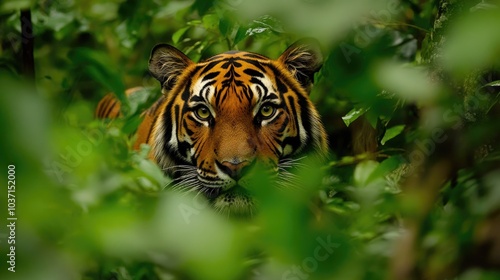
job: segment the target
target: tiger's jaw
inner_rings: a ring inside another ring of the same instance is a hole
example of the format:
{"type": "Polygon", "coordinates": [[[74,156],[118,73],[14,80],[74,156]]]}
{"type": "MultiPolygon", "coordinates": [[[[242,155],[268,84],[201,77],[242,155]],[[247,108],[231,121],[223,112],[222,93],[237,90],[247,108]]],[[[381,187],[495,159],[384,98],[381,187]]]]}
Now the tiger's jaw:
{"type": "Polygon", "coordinates": [[[227,190],[223,191],[215,197],[210,200],[215,210],[223,215],[245,217],[249,217],[253,215],[256,211],[256,204],[254,199],[246,189],[239,185],[237,185],[227,190]]]}
{"type": "Polygon", "coordinates": [[[280,191],[296,189],[300,186],[293,181],[297,178],[293,171],[300,166],[300,161],[305,157],[279,159],[275,164],[273,160],[264,161],[260,160],[240,178],[235,180],[226,174],[222,173],[215,173],[209,174],[205,173],[198,167],[191,164],[171,166],[168,170],[167,174],[173,178],[170,188],[185,192],[190,192],[205,197],[213,210],[227,217],[246,218],[250,218],[258,213],[259,207],[259,201],[258,196],[254,196],[254,193],[261,193],[262,186],[267,187],[275,188],[280,191]]]}
{"type": "MultiPolygon", "coordinates": [[[[238,180],[231,179],[223,174],[221,175],[226,178],[220,178],[215,185],[207,185],[203,184],[199,191],[204,194],[209,201],[215,211],[230,217],[250,217],[255,214],[257,209],[255,200],[250,191],[249,181],[251,176],[245,176],[238,180]]],[[[199,177],[200,182],[204,181],[206,180],[199,177]]]]}

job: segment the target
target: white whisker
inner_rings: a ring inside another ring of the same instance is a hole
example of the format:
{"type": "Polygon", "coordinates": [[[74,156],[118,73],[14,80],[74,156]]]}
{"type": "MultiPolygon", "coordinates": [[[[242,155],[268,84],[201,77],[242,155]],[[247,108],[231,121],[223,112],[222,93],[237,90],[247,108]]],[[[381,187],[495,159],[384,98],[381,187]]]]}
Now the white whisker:
{"type": "Polygon", "coordinates": [[[298,181],[299,177],[295,174],[288,170],[296,168],[301,167],[305,165],[301,162],[306,156],[298,158],[288,158],[280,160],[278,166],[278,174],[276,182],[277,187],[283,190],[289,189],[293,189],[297,190],[302,188],[301,187],[298,181]]]}

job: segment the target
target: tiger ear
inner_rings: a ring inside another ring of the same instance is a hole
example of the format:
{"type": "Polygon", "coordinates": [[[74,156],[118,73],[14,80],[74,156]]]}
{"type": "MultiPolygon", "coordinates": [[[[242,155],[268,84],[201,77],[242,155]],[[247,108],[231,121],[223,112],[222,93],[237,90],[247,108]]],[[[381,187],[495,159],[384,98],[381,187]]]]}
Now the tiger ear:
{"type": "Polygon", "coordinates": [[[323,61],[323,57],[317,41],[312,39],[304,39],[296,42],[286,49],[281,55],[278,60],[283,63],[301,85],[308,91],[309,91],[311,85],[314,80],[314,74],[321,69],[323,61]]]}
{"type": "Polygon", "coordinates": [[[172,46],[167,44],[157,44],[152,50],[151,55],[149,61],[149,70],[153,77],[154,77],[161,83],[164,88],[168,90],[172,89],[176,82],[178,78],[189,65],[194,63],[183,53],[179,50],[172,46]]]}

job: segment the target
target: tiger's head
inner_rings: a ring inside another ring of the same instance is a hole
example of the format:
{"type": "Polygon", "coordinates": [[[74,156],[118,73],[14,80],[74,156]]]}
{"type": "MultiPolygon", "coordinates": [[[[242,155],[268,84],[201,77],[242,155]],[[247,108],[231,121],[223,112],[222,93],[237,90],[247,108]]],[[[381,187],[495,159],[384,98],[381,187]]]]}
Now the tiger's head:
{"type": "Polygon", "coordinates": [[[309,152],[322,155],[327,153],[327,137],[317,111],[308,97],[314,74],[322,65],[321,53],[309,44],[298,42],[288,48],[276,61],[258,54],[240,51],[232,51],[214,56],[201,63],[195,63],[179,50],[167,44],[156,45],[152,51],[149,63],[149,71],[161,84],[165,100],[159,110],[151,136],[152,155],[162,169],[174,178],[175,185],[201,192],[209,199],[218,211],[245,215],[254,211],[255,203],[246,190],[246,173],[258,161],[276,174],[286,173],[293,160],[309,152]]]}

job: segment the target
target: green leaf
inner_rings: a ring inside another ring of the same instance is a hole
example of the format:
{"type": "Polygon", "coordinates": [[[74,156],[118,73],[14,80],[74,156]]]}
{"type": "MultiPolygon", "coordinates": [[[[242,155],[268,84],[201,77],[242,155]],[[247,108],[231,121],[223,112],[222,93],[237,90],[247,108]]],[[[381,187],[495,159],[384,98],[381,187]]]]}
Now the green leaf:
{"type": "Polygon", "coordinates": [[[394,156],[389,158],[388,158],[380,163],[376,168],[369,176],[366,181],[368,183],[373,181],[379,178],[383,178],[391,172],[398,168],[404,161],[402,157],[400,156],[394,156]]]}
{"type": "Polygon", "coordinates": [[[346,125],[347,126],[349,127],[349,125],[365,113],[370,109],[368,108],[354,108],[344,116],[343,115],[342,119],[346,125]]]}
{"type": "Polygon", "coordinates": [[[62,29],[71,23],[74,19],[74,15],[71,13],[62,13],[56,10],[51,10],[50,13],[49,20],[44,24],[48,27],[57,32],[61,31],[62,29]]]}
{"type": "Polygon", "coordinates": [[[246,28],[240,26],[237,31],[234,39],[234,43],[235,45],[237,44],[247,37],[246,32],[246,28]]]}
{"type": "Polygon", "coordinates": [[[180,40],[180,39],[186,32],[190,27],[191,26],[186,26],[176,31],[172,36],[172,40],[174,44],[177,44],[180,40]]]}
{"type": "Polygon", "coordinates": [[[431,79],[428,74],[426,68],[386,60],[378,65],[376,72],[375,70],[376,80],[380,86],[389,92],[393,93],[400,98],[404,100],[413,101],[428,102],[438,97],[440,93],[440,86],[436,81],[431,79]]]}
{"type": "Polygon", "coordinates": [[[125,86],[119,74],[110,69],[110,65],[114,65],[109,60],[106,54],[90,49],[84,47],[73,49],[68,55],[70,60],[73,62],[75,69],[81,69],[92,79],[98,82],[110,91],[114,93],[122,104],[122,112],[128,110],[129,106],[129,101],[125,94],[125,86]]]}
{"type": "Polygon", "coordinates": [[[121,130],[123,133],[129,135],[134,133],[137,129],[141,123],[143,119],[138,115],[133,115],[130,117],[126,119],[128,120],[125,121],[121,130]]]}
{"type": "Polygon", "coordinates": [[[397,136],[404,130],[405,126],[406,125],[397,125],[386,130],[386,131],[383,138],[382,137],[381,144],[384,145],[385,145],[386,142],[393,138],[397,136]]]}
{"type": "Polygon", "coordinates": [[[485,87],[499,87],[500,85],[500,80],[496,80],[496,81],[491,82],[484,85],[482,86],[485,87]]]}
{"type": "Polygon", "coordinates": [[[251,28],[247,29],[245,35],[248,36],[254,36],[254,35],[263,33],[271,29],[267,28],[268,27],[254,27],[256,28],[251,28]]]}
{"type": "Polygon", "coordinates": [[[457,19],[448,29],[448,34],[443,49],[442,63],[445,69],[458,77],[464,77],[476,69],[480,69],[484,67],[490,67],[494,61],[498,61],[498,50],[500,47],[500,34],[497,27],[500,26],[500,19],[498,9],[489,10],[483,8],[482,11],[471,12],[457,19]]]}
{"type": "Polygon", "coordinates": [[[210,14],[206,15],[202,18],[203,26],[207,29],[211,30],[215,30],[218,26],[219,22],[219,18],[217,15],[213,14],[210,14]]]}
{"type": "Polygon", "coordinates": [[[204,15],[213,5],[214,7],[215,0],[195,0],[194,4],[193,2],[192,8],[198,12],[200,16],[201,15],[204,15]]]}
{"type": "Polygon", "coordinates": [[[379,163],[375,161],[371,160],[367,160],[362,162],[357,165],[354,171],[354,181],[356,185],[361,186],[366,186],[370,181],[368,180],[379,165],[379,163]]]}
{"type": "Polygon", "coordinates": [[[368,110],[365,116],[366,119],[374,129],[377,129],[377,124],[379,123],[379,119],[380,115],[375,111],[374,110],[370,110],[369,112],[368,110]]]}
{"type": "Polygon", "coordinates": [[[156,95],[155,92],[150,89],[144,88],[140,88],[138,89],[133,91],[133,93],[128,96],[128,98],[130,105],[130,114],[140,114],[142,111],[147,109],[151,104],[154,100],[156,95]]]}
{"type": "Polygon", "coordinates": [[[250,37],[250,36],[254,36],[259,34],[270,33],[277,33],[279,34],[284,33],[284,29],[281,24],[278,20],[270,16],[263,16],[253,21],[250,25],[246,27],[245,32],[245,36],[250,37]]]}
{"type": "Polygon", "coordinates": [[[485,3],[485,1],[481,1],[481,2],[474,6],[470,8],[470,11],[473,12],[481,10],[490,10],[498,8],[497,5],[492,4],[488,3],[485,3]]]}
{"type": "MultiPolygon", "coordinates": [[[[165,177],[165,176],[159,167],[153,162],[152,161],[142,157],[142,156],[138,154],[134,154],[132,157],[133,162],[137,165],[137,168],[150,178],[154,179],[155,183],[161,187],[162,188],[169,182],[169,178],[165,177]]],[[[148,146],[144,145],[141,147],[141,151],[147,147],[148,146]]],[[[149,146],[148,149],[149,151],[149,146]]]]}
{"type": "Polygon", "coordinates": [[[265,15],[261,17],[260,18],[253,21],[255,26],[260,26],[273,31],[277,33],[283,33],[285,32],[284,28],[279,20],[273,17],[268,15],[265,15]]]}
{"type": "Polygon", "coordinates": [[[33,1],[27,0],[8,0],[4,1],[1,2],[3,2],[0,6],[0,11],[4,13],[8,13],[19,10],[29,8],[33,5],[33,1]]]}
{"type": "Polygon", "coordinates": [[[227,18],[224,17],[220,19],[219,24],[219,30],[222,36],[227,38],[230,33],[232,30],[231,25],[232,27],[232,25],[231,21],[227,18]]]}

